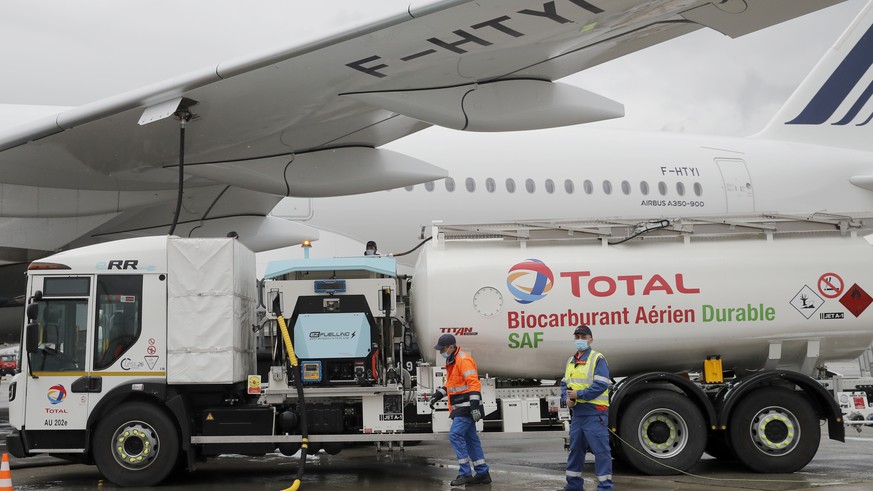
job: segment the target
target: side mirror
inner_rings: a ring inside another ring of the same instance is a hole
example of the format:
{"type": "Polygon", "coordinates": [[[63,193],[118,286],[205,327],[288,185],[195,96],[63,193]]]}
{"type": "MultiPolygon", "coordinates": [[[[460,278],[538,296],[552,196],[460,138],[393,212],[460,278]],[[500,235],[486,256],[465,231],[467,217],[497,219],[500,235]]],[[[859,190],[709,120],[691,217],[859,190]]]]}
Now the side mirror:
{"type": "Polygon", "coordinates": [[[38,351],[39,339],[39,326],[36,322],[31,322],[26,326],[26,330],[25,334],[26,338],[25,350],[29,353],[34,353],[38,351]]]}
{"type": "Polygon", "coordinates": [[[26,314],[28,322],[33,322],[38,317],[39,309],[39,303],[29,303],[26,309],[26,314]]]}

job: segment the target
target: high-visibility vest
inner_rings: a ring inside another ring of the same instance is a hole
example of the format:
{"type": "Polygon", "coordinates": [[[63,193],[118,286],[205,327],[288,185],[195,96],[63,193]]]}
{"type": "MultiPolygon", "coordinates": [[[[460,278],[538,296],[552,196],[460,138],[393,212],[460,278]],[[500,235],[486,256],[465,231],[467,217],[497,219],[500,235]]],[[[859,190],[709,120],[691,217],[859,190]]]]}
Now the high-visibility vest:
{"type": "MultiPolygon", "coordinates": [[[[584,390],[592,385],[596,377],[594,373],[597,362],[605,357],[599,352],[597,352],[592,349],[589,355],[586,363],[576,363],[575,355],[569,358],[565,372],[564,380],[569,390],[584,390]]],[[[576,403],[586,403],[596,405],[609,406],[609,390],[608,388],[594,400],[577,400],[576,403]]],[[[608,378],[605,382],[609,383],[608,378]]]]}
{"type": "Polygon", "coordinates": [[[449,397],[449,408],[451,411],[453,407],[469,407],[472,399],[481,401],[481,385],[478,375],[477,367],[476,363],[470,355],[458,349],[455,355],[454,363],[446,364],[447,376],[445,389],[449,397]]]}

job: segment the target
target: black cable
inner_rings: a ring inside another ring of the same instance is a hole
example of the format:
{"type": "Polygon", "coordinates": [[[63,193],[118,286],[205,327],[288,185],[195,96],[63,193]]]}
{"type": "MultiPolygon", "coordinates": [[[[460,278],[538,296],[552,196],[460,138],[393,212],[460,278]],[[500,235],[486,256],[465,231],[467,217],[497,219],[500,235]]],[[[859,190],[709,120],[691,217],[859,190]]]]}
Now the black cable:
{"type": "Polygon", "coordinates": [[[179,171],[177,199],[173,220],[168,235],[174,235],[175,230],[179,217],[181,209],[183,193],[184,171],[184,155],[185,133],[185,127],[187,119],[180,119],[180,139],[179,162],[179,171]]]}
{"type": "Polygon", "coordinates": [[[297,391],[298,399],[300,402],[300,427],[302,440],[300,452],[301,450],[300,462],[294,482],[302,482],[308,449],[308,439],[309,435],[308,431],[306,403],[304,397],[301,368],[300,363],[292,368],[293,375],[295,379],[295,384],[297,391]]]}
{"type": "Polygon", "coordinates": [[[404,256],[410,254],[415,251],[421,247],[426,243],[432,239],[432,237],[428,237],[419,243],[418,245],[411,249],[402,253],[394,254],[393,257],[399,257],[404,256]]]}
{"type": "Polygon", "coordinates": [[[609,245],[615,245],[623,243],[639,236],[645,234],[649,232],[666,228],[670,226],[670,221],[666,219],[662,219],[660,220],[654,220],[644,223],[651,224],[656,224],[658,225],[650,228],[646,228],[637,232],[630,236],[620,240],[613,242],[608,242],[609,245]]]}

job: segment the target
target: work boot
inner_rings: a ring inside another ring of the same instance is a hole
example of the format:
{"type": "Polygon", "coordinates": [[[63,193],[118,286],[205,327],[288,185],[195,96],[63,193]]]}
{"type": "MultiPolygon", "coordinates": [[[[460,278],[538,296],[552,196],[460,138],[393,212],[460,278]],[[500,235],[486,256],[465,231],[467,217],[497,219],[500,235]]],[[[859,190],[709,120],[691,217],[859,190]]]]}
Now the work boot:
{"type": "Polygon", "coordinates": [[[478,474],[469,481],[469,484],[490,484],[492,481],[490,474],[490,472],[487,472],[483,474],[478,474]]]}
{"type": "Polygon", "coordinates": [[[449,484],[452,486],[465,486],[468,484],[473,483],[474,479],[472,476],[465,476],[459,475],[449,484]]]}

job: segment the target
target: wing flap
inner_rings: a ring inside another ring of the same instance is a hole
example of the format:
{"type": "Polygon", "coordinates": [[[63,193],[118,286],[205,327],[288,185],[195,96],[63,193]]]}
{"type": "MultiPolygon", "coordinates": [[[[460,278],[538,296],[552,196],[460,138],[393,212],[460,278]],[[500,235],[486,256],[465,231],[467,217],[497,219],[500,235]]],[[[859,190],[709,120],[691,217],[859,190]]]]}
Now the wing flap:
{"type": "Polygon", "coordinates": [[[719,2],[714,2],[703,5],[682,13],[683,17],[701,25],[709,27],[733,38],[741,36],[818,10],[841,2],[844,0],[727,0],[719,2]]]}

